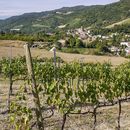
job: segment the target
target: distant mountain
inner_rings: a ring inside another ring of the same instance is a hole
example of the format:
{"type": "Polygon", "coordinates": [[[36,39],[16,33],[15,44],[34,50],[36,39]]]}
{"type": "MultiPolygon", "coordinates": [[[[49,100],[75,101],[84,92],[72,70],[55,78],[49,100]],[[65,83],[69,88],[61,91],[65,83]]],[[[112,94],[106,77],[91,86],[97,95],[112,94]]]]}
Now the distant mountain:
{"type": "Polygon", "coordinates": [[[42,12],[38,13],[28,13],[18,16],[14,16],[5,20],[0,21],[0,30],[10,29],[15,30],[20,30],[26,33],[33,33],[41,31],[51,31],[55,29],[64,28],[64,29],[75,28],[82,27],[80,26],[87,27],[92,27],[96,26],[105,27],[121,21],[126,19],[130,18],[130,0],[121,0],[118,2],[106,5],[83,6],[68,7],[64,7],[60,9],[49,11],[42,12]]]}

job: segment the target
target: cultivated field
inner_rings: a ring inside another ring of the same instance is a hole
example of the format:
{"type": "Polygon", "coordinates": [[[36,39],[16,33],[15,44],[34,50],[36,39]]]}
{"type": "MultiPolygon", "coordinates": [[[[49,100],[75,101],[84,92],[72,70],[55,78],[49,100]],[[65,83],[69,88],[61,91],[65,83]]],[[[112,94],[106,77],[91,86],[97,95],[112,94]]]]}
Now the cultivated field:
{"type": "MultiPolygon", "coordinates": [[[[96,130],[117,130],[118,107],[118,106],[119,105],[114,105],[116,106],[100,108],[97,111],[97,125],[96,130]]],[[[59,56],[64,60],[68,62],[75,61],[93,62],[99,62],[104,63],[102,62],[108,61],[112,63],[115,66],[128,61],[129,60],[121,57],[97,56],[91,55],[71,54],[57,52],[57,56],[59,56]]],[[[92,114],[76,115],[75,114],[67,116],[67,121],[65,126],[65,130],[92,130],[94,120],[92,114]]],[[[23,46],[26,42],[14,41],[0,41],[0,58],[5,57],[10,57],[11,54],[13,57],[21,55],[22,57],[24,54],[24,50],[23,46]],[[12,54],[11,51],[10,44],[8,43],[11,43],[12,49],[12,54]]],[[[130,101],[123,103],[122,104],[121,123],[121,130],[130,130],[130,101]]],[[[6,109],[8,94],[8,89],[9,85],[8,81],[6,81],[2,79],[0,79],[0,113],[5,111],[6,109]]],[[[45,130],[60,130],[61,128],[62,120],[62,116],[64,115],[59,115],[57,111],[54,111],[54,116],[50,119],[46,119],[45,122],[45,130]]],[[[34,49],[34,47],[31,51],[33,56],[45,57],[49,58],[53,57],[53,53],[43,49],[34,49]]],[[[9,125],[9,121],[7,117],[7,114],[0,114],[0,130],[7,130],[11,129],[9,125]]],[[[11,100],[14,98],[19,88],[19,86],[23,84],[22,82],[16,82],[14,86],[13,87],[14,91],[12,96],[11,94],[11,100]]],[[[29,100],[28,104],[32,106],[32,96],[29,92],[31,91],[29,89],[28,91],[29,100]]],[[[86,110],[90,108],[82,107],[83,111],[88,111],[86,110]]],[[[36,128],[33,128],[33,130],[36,130],[36,128]]],[[[48,114],[48,110],[46,113],[48,114]]]]}
{"type": "MultiPolygon", "coordinates": [[[[114,105],[116,106],[100,108],[97,111],[97,123],[96,130],[117,130],[117,126],[118,110],[118,105],[114,105]]],[[[93,121],[94,123],[93,115],[91,114],[86,114],[82,115],[71,115],[67,116],[67,121],[65,126],[65,130],[92,130],[93,128],[93,121]]],[[[130,103],[129,101],[125,103],[122,103],[122,107],[121,122],[121,129],[119,130],[130,130],[130,103]]],[[[59,130],[61,129],[62,119],[62,115],[59,115],[57,111],[55,111],[53,116],[50,118],[45,120],[45,130],[59,130]]],[[[0,84],[0,86],[2,89],[0,91],[0,113],[6,111],[6,106],[8,94],[7,95],[8,89],[8,85],[6,84],[7,85],[0,84]]],[[[9,119],[7,116],[7,114],[0,114],[0,130],[12,130],[9,123],[9,119]]],[[[28,105],[32,107],[33,101],[32,102],[33,98],[32,95],[29,94],[28,105]]],[[[15,85],[13,86],[14,90],[14,94],[19,90],[17,89],[21,86],[15,85]]],[[[83,107],[82,109],[83,111],[87,111],[87,107],[83,107]]],[[[47,111],[43,114],[47,114],[48,115],[50,111],[47,111]]],[[[13,95],[12,94],[11,99],[15,98],[15,95],[13,95]]],[[[37,130],[36,128],[32,128],[32,130],[37,130]]],[[[35,119],[35,118],[36,117],[32,118],[35,119]]],[[[28,91],[29,93],[29,90],[28,91]]]]}

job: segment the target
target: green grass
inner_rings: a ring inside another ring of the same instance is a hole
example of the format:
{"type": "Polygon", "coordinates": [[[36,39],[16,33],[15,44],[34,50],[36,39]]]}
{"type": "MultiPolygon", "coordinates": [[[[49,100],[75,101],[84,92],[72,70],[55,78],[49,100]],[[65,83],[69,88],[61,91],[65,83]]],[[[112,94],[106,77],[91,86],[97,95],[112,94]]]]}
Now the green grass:
{"type": "Polygon", "coordinates": [[[76,18],[74,19],[68,23],[71,27],[72,26],[79,24],[79,22],[82,20],[80,18],[76,18]]]}
{"type": "Polygon", "coordinates": [[[81,54],[87,54],[85,55],[90,54],[95,54],[96,50],[96,49],[82,48],[62,48],[62,50],[60,51],[67,53],[81,54]]]}
{"type": "Polygon", "coordinates": [[[130,18],[128,18],[126,19],[121,21],[108,26],[105,28],[111,28],[115,26],[116,25],[129,24],[130,24],[130,18]]]}

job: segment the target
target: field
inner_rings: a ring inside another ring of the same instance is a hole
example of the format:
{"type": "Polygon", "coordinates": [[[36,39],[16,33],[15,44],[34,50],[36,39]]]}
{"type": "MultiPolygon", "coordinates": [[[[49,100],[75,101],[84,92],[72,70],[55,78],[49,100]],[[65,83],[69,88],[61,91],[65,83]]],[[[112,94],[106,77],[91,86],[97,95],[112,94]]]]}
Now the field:
{"type": "Polygon", "coordinates": [[[108,26],[105,28],[111,28],[115,26],[116,25],[121,25],[130,24],[130,18],[128,18],[126,19],[121,21],[108,26]]]}
{"type": "MultiPolygon", "coordinates": [[[[128,61],[128,59],[122,57],[110,56],[102,56],[90,55],[74,54],[65,53],[57,52],[57,56],[61,57],[64,61],[68,62],[75,61],[82,61],[86,63],[87,62],[102,62],[100,63],[107,62],[111,62],[112,65],[116,66],[128,61]]],[[[26,42],[14,41],[0,41],[0,58],[5,57],[9,57],[11,53],[10,45],[13,46],[12,49],[12,55],[13,57],[21,55],[22,57],[24,54],[24,50],[23,46],[25,43],[26,42]]],[[[53,53],[43,49],[31,49],[32,53],[32,56],[36,57],[37,56],[41,58],[44,57],[50,58],[53,57],[53,53]]]]}

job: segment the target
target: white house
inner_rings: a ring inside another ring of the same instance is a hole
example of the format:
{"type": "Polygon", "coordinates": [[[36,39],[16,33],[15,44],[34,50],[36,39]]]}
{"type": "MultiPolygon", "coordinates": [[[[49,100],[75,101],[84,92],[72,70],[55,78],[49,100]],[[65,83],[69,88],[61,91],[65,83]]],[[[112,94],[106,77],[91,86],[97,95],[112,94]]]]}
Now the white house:
{"type": "Polygon", "coordinates": [[[126,55],[130,55],[130,47],[128,47],[125,49],[126,55]]]}
{"type": "Polygon", "coordinates": [[[113,46],[108,49],[112,52],[119,52],[121,50],[117,47],[113,46]]]}
{"type": "Polygon", "coordinates": [[[130,42],[121,42],[120,45],[123,46],[123,45],[129,48],[130,46],[130,42]]]}

